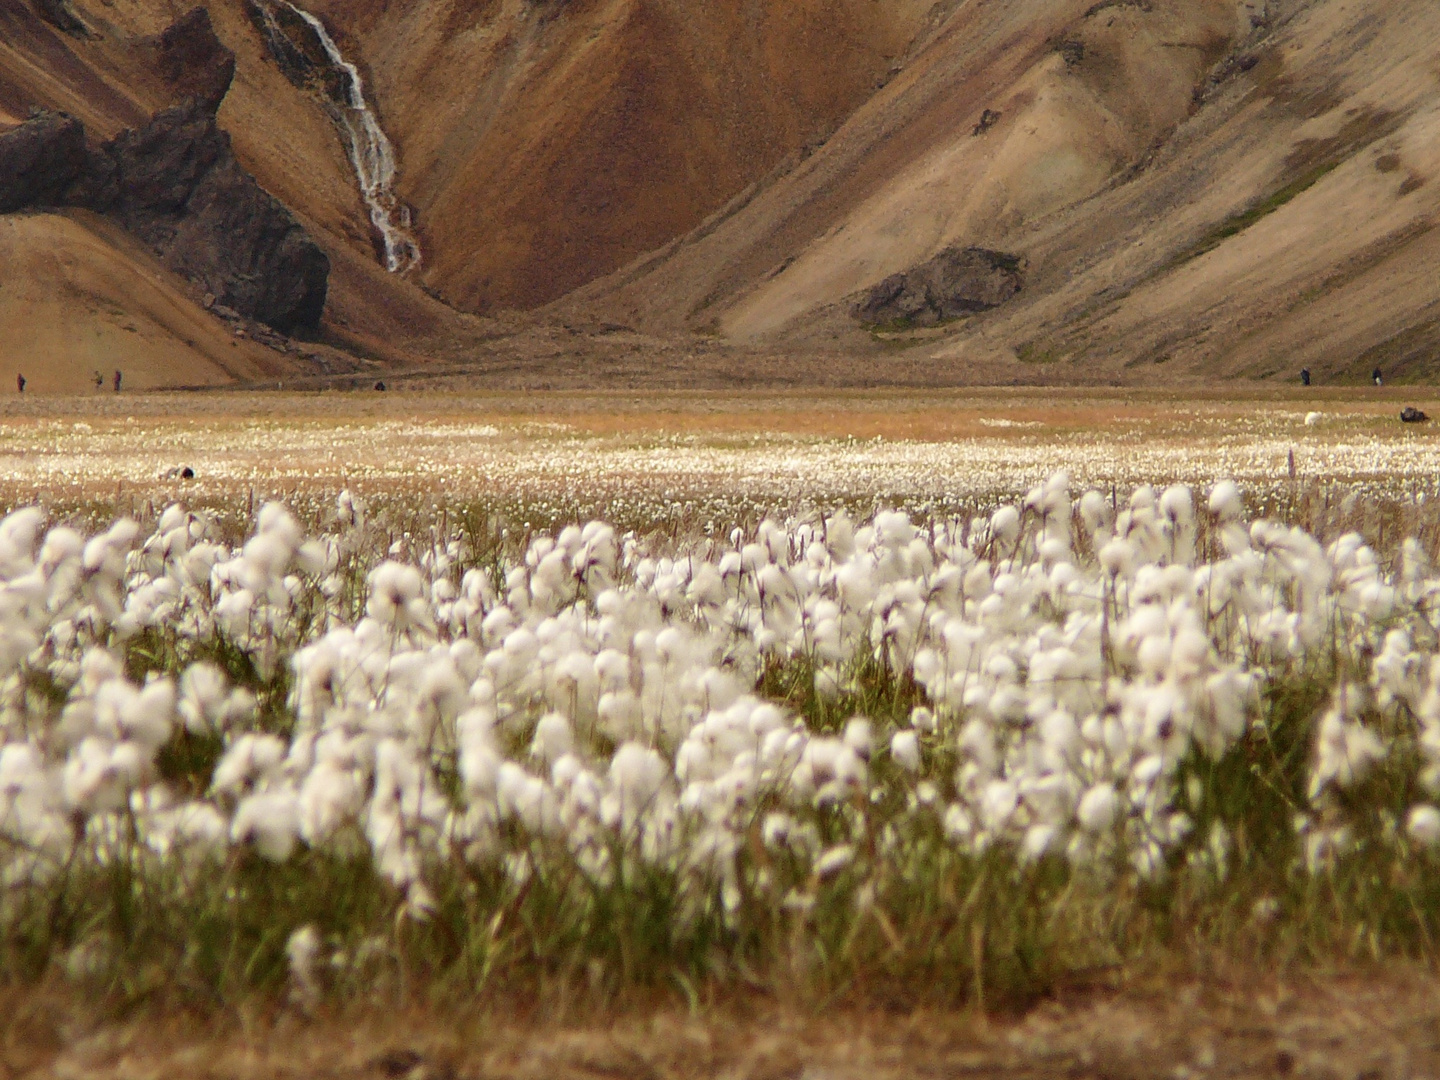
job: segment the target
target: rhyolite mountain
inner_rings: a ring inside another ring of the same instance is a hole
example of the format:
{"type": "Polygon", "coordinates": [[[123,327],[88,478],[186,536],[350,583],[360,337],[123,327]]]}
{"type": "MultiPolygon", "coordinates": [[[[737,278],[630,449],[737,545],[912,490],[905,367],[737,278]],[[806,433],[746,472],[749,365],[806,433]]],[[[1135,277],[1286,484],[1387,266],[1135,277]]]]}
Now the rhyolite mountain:
{"type": "Polygon", "coordinates": [[[1379,365],[1396,377],[1424,377],[1440,365],[1440,240],[1434,228],[1440,206],[1440,7],[1397,0],[410,0],[209,0],[202,16],[159,0],[0,0],[0,138],[45,128],[57,141],[0,156],[0,367],[25,354],[50,360],[59,387],[120,356],[152,384],[214,383],[302,373],[325,348],[372,366],[463,361],[477,342],[538,325],[625,327],[648,340],[792,353],[867,355],[922,359],[948,381],[1167,381],[1237,376],[1289,378],[1304,365],[1320,379],[1353,380],[1379,365]],[[232,159],[190,211],[158,217],[84,200],[57,179],[83,154],[81,172],[178,116],[214,122],[192,145],[225,149],[232,159]],[[215,216],[248,198],[287,216],[262,229],[215,216]],[[397,274],[382,265],[396,235],[419,249],[397,274]],[[257,342],[247,320],[294,336],[291,345],[257,342]],[[193,239],[218,229],[237,238],[230,252],[193,239]],[[326,263],[323,311],[315,319],[319,259],[326,263]]]}
{"type": "Polygon", "coordinates": [[[153,250],[165,265],[205,290],[209,305],[219,304],[281,332],[317,328],[323,315],[329,278],[329,260],[282,204],[269,195],[238,164],[214,116],[225,87],[208,94],[193,94],[136,129],[128,129],[93,149],[87,146],[83,123],[63,113],[39,111],[18,127],[0,134],[0,212],[78,208],[109,217],[153,250]]]}

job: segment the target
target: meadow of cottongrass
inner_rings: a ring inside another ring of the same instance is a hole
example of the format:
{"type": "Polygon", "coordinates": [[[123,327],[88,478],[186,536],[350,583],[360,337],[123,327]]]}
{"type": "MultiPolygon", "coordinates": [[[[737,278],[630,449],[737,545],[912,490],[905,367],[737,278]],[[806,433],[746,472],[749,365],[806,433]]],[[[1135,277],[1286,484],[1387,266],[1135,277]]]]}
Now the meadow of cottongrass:
{"type": "Polygon", "coordinates": [[[756,987],[813,1000],[848,993],[894,1000],[1022,1000],[1084,972],[1158,960],[1429,957],[1440,925],[1440,572],[1431,565],[1440,519],[1423,500],[1364,501],[1295,485],[1251,521],[1236,485],[1076,493],[1061,474],[1010,506],[917,520],[895,511],[762,520],[732,532],[618,531],[598,521],[536,533],[483,513],[372,513],[348,491],[301,523],[280,503],[254,507],[250,520],[169,506],[142,526],[124,516],[86,534],[25,508],[0,522],[0,960],[14,979],[65,979],[110,997],[222,1004],[259,992],[306,1006],[378,994],[453,999],[489,991],[612,994],[657,987],[697,1000],[717,987],[756,987]]]}

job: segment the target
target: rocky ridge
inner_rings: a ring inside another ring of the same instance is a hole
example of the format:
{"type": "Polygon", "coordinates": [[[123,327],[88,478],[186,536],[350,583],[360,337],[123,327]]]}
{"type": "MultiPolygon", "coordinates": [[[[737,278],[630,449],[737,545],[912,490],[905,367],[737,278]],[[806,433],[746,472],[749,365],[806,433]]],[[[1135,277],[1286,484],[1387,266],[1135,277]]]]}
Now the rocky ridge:
{"type": "Polygon", "coordinates": [[[125,132],[93,153],[73,193],[78,204],[113,217],[152,247],[171,268],[202,285],[223,304],[283,332],[317,326],[324,309],[330,261],[285,207],[265,192],[236,161],[228,139],[204,100],[194,98],[156,116],[142,129],[125,132]]]}
{"type": "MultiPolygon", "coordinates": [[[[451,364],[493,383],[480,357],[493,347],[507,379],[533,386],[555,379],[691,380],[726,349],[767,377],[957,382],[1177,382],[1235,377],[1365,383],[1377,365],[1398,382],[1439,373],[1440,143],[1440,9],[1398,0],[1105,0],[815,0],[585,0],[304,0],[360,76],[394,149],[396,205],[414,207],[425,264],[407,275],[387,274],[333,105],[345,83],[297,23],[294,39],[312,62],[295,72],[257,29],[249,0],[209,0],[208,20],[152,0],[0,0],[0,121],[9,205],[67,206],[51,174],[71,172],[77,143],[64,117],[26,127],[37,108],[84,123],[86,165],[134,148],[156,117],[194,98],[221,103],[217,121],[239,166],[284,205],[331,262],[323,317],[310,345],[339,347],[380,366],[451,364]],[[1023,281],[978,265],[974,296],[930,278],[937,255],[970,250],[1023,255],[1023,281]]],[[[163,354],[154,385],[201,384],[197,356],[239,379],[284,360],[214,314],[277,303],[218,282],[253,269],[182,260],[176,208],[113,202],[102,217],[78,212],[0,218],[1,369],[24,369],[43,392],[38,354],[54,369],[98,340],[127,371],[163,354]],[[165,278],[142,304],[131,272],[158,267],[165,278]]],[[[167,119],[163,139],[192,139],[187,155],[224,171],[201,112],[167,119]]]]}
{"type": "Polygon", "coordinates": [[[87,149],[83,123],[62,113],[41,111],[13,131],[0,135],[0,213],[35,207],[76,207],[106,215],[147,244],[169,268],[195,283],[224,306],[284,333],[317,326],[324,311],[330,261],[288,210],[261,187],[236,161],[227,133],[220,129],[215,115],[234,75],[234,56],[215,36],[206,11],[196,8],[153,43],[161,74],[188,92],[183,101],[93,149],[87,149]]]}
{"type": "Polygon", "coordinates": [[[66,0],[36,0],[36,9],[45,20],[66,34],[76,37],[87,37],[89,32],[85,24],[74,12],[66,0]]]}
{"type": "Polygon", "coordinates": [[[1000,306],[1019,292],[1023,284],[1022,260],[1016,256],[982,248],[954,246],[946,249],[933,258],[909,270],[889,276],[865,293],[853,308],[853,315],[864,325],[916,327],[932,326],[1000,306]]]}
{"type": "Polygon", "coordinates": [[[168,27],[144,48],[152,55],[160,77],[181,96],[197,98],[216,112],[232,84],[236,70],[236,55],[222,43],[216,34],[207,8],[196,7],[168,27]]]}
{"type": "Polygon", "coordinates": [[[39,112],[19,128],[0,136],[0,213],[11,213],[30,206],[60,203],[69,187],[84,170],[87,159],[83,124],[68,115],[51,112],[39,112]]]}

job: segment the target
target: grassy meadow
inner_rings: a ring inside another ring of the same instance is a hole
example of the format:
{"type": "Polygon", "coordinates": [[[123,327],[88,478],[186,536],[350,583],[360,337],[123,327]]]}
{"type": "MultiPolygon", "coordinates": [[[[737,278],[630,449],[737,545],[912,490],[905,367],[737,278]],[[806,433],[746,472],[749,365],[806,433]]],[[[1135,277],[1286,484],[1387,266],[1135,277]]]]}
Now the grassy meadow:
{"type": "Polygon", "coordinates": [[[1440,918],[1440,434],[1395,418],[1404,403],[1440,414],[1440,403],[1391,395],[1243,396],[1000,391],[950,395],[128,395],[8,402],[0,424],[0,658],[0,955],[14,987],[75,986],[121,1010],[157,1003],[205,1012],[251,1001],[308,1015],[348,1004],[668,1000],[693,1008],[743,991],[811,1007],[837,1002],[1007,1009],[1129,972],[1433,962],[1440,918]]]}

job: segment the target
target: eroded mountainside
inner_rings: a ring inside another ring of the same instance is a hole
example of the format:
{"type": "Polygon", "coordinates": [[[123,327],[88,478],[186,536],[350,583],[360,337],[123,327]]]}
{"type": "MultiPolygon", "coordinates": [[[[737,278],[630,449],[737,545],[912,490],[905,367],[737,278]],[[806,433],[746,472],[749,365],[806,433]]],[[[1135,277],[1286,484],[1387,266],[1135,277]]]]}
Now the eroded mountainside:
{"type": "MultiPolygon", "coordinates": [[[[312,344],[265,349],[200,309],[194,283],[157,260],[153,246],[73,209],[0,218],[7,265],[27,268],[0,281],[0,308],[10,329],[0,359],[42,354],[75,377],[124,361],[159,385],[292,376],[445,360],[457,370],[501,337],[544,326],[548,344],[505,369],[529,379],[587,364],[587,326],[631,335],[627,379],[643,378],[645,349],[667,347],[657,378],[687,355],[731,347],[782,379],[787,357],[844,356],[868,378],[949,382],[1142,381],[1245,376],[1358,379],[1379,365],[1391,376],[1421,378],[1440,368],[1440,279],[1436,277],[1440,102],[1440,8],[1401,0],[665,0],[311,0],[206,0],[213,31],[235,67],[216,117],[240,165],[322,248],[330,264],[327,303],[312,344]]],[[[189,8],[171,0],[0,0],[0,133],[22,123],[36,106],[76,116],[93,149],[208,87],[203,62],[167,66],[156,42],[189,8]]]]}
{"type": "Polygon", "coordinates": [[[241,8],[218,4],[208,9],[204,32],[186,45],[187,7],[149,1],[33,6],[26,0],[0,0],[0,134],[16,131],[37,109],[60,110],[82,123],[90,161],[114,159],[106,191],[70,194],[0,217],[0,256],[13,271],[0,278],[0,366],[26,375],[33,390],[80,389],[123,369],[127,386],[201,385],[288,377],[352,363],[346,352],[400,361],[456,332],[456,314],[376,265],[355,182],[326,115],[266,61],[241,8]],[[313,339],[298,346],[274,339],[227,305],[274,287],[276,266],[256,254],[279,241],[282,218],[322,248],[329,266],[327,285],[312,294],[325,303],[318,328],[312,302],[269,322],[313,339]],[[232,291],[214,287],[201,266],[173,243],[206,219],[210,260],[230,263],[232,291]],[[162,119],[201,104],[192,137],[151,139],[147,134],[188,127],[162,119]],[[278,205],[274,224],[243,210],[278,205]]]}
{"type": "Polygon", "coordinates": [[[401,150],[401,192],[415,207],[426,253],[425,281],[463,308],[534,307],[610,271],[692,227],[795,150],[823,139],[866,99],[919,33],[946,8],[927,0],[316,0],[314,8],[366,57],[386,123],[401,150]]]}
{"type": "Polygon", "coordinates": [[[652,328],[684,328],[793,348],[892,349],[906,344],[962,378],[1013,381],[1245,376],[1292,378],[1307,365],[1317,378],[1360,379],[1377,366],[1394,376],[1422,377],[1436,371],[1440,345],[1440,235],[1434,228],[1440,197],[1439,7],[1392,0],[1356,4],[1338,0],[1074,0],[969,0],[894,81],[876,94],[817,152],[782,176],[746,192],[706,225],[570,301],[567,310],[590,308],[652,328]],[[936,327],[863,326],[853,312],[876,284],[950,249],[976,245],[1008,253],[1024,266],[1024,288],[996,309],[936,327]]]}
{"type": "MultiPolygon", "coordinates": [[[[461,0],[314,4],[311,9],[251,0],[209,0],[214,33],[235,58],[235,75],[218,115],[240,162],[321,243],[332,265],[323,337],[341,347],[393,363],[458,352],[480,331],[454,313],[535,307],[612,270],[690,228],[791,153],[826,136],[883,80],[913,39],[940,16],[927,0],[724,0],[461,0]],[[386,273],[373,200],[362,199],[347,137],[349,87],[340,63],[298,71],[285,52],[319,55],[320,33],[344,58],[393,149],[393,182],[385,194],[419,239],[420,258],[399,260],[404,275],[386,273]],[[294,38],[291,46],[267,36],[265,10],[294,38]]],[[[166,0],[0,0],[0,132],[23,121],[34,107],[63,110],[82,121],[92,141],[110,139],[184,98],[197,75],[162,71],[153,44],[186,10],[166,0]]],[[[248,367],[146,309],[138,326],[131,300],[103,291],[78,317],[98,343],[85,346],[85,371],[98,353],[136,365],[168,335],[207,355],[190,381],[211,381],[215,363],[247,378],[267,359],[256,353],[248,367]]],[[[8,240],[33,267],[46,261],[32,246],[88,226],[73,212],[68,222],[30,222],[8,240]]],[[[40,294],[88,294],[88,262],[73,269],[41,269],[40,294]]],[[[42,340],[76,338],[47,324],[26,335],[33,348],[42,340]]],[[[26,290],[16,288],[7,309],[23,324],[26,290]]],[[[125,262],[135,253],[110,250],[107,259],[125,262]]]]}

